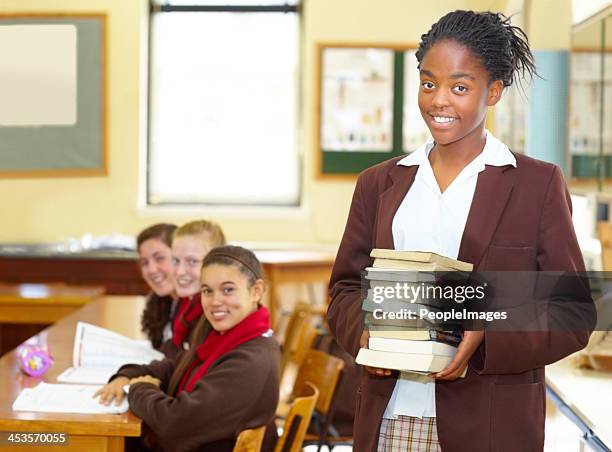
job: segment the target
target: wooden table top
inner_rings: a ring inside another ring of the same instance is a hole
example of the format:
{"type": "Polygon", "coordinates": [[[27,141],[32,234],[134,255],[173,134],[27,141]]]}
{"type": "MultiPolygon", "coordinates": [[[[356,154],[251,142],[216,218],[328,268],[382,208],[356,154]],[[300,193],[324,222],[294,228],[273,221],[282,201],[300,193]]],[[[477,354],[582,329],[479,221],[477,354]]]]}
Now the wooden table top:
{"type": "Polygon", "coordinates": [[[60,284],[6,284],[0,283],[0,305],[19,303],[25,305],[35,305],[53,303],[65,305],[81,305],[104,294],[104,288],[95,286],[83,286],[79,287],[75,286],[68,286],[60,284]]]}
{"type": "Polygon", "coordinates": [[[610,407],[612,407],[612,373],[607,372],[576,368],[571,361],[571,356],[546,367],[546,383],[571,409],[608,447],[612,449],[612,424],[610,414],[610,407]]]}
{"type": "Polygon", "coordinates": [[[41,378],[29,377],[19,371],[14,351],[0,358],[0,431],[16,431],[43,432],[56,431],[82,435],[121,436],[140,436],[141,420],[129,411],[120,415],[77,414],[18,412],[12,410],[12,403],[23,388],[35,386],[40,381],[55,383],[58,375],[64,370],[72,365],[72,353],[75,330],[77,321],[83,321],[103,327],[132,338],[143,338],[140,328],[140,316],[144,306],[144,297],[134,296],[105,296],[92,302],[43,331],[40,335],[47,334],[47,341],[54,363],[45,376],[41,378]]]}
{"type": "Polygon", "coordinates": [[[329,251],[293,250],[253,250],[257,257],[263,265],[298,266],[321,265],[332,265],[336,254],[329,251]]]}

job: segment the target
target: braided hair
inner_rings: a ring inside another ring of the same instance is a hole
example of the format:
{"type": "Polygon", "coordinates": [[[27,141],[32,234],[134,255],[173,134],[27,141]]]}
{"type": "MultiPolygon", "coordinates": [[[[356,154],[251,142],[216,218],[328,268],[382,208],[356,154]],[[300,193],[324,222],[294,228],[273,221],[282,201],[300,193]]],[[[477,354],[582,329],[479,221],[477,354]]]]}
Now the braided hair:
{"type": "Polygon", "coordinates": [[[510,18],[500,13],[457,10],[445,15],[434,24],[427,33],[422,35],[416,55],[419,67],[428,50],[438,42],[446,40],[454,41],[468,48],[475,56],[479,58],[490,75],[489,83],[500,79],[503,83],[504,87],[508,87],[517,81],[517,75],[533,77],[537,75],[534,59],[529,47],[528,39],[524,31],[519,27],[511,25],[510,18]]]}

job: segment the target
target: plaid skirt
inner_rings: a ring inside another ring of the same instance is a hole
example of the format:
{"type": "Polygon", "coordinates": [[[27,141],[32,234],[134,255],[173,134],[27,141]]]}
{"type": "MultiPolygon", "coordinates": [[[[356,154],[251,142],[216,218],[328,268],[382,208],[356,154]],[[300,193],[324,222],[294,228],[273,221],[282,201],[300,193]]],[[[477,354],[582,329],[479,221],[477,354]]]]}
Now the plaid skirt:
{"type": "Polygon", "coordinates": [[[403,416],[399,416],[398,419],[382,419],[379,437],[377,452],[442,452],[438,440],[435,417],[425,417],[421,419],[416,417],[403,416]]]}

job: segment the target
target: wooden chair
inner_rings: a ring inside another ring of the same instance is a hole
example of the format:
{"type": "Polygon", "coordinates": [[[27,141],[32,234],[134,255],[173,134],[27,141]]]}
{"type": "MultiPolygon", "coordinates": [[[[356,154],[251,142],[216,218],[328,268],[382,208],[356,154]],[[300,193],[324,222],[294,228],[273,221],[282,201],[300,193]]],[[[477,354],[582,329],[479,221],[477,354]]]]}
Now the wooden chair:
{"type": "Polygon", "coordinates": [[[288,363],[292,361],[295,362],[297,357],[299,359],[300,357],[295,355],[300,351],[300,348],[303,344],[301,340],[310,321],[311,317],[311,309],[310,305],[304,302],[299,302],[294,307],[292,314],[289,319],[285,330],[281,360],[281,376],[288,363]]]}
{"type": "Polygon", "coordinates": [[[300,327],[299,332],[292,344],[293,350],[288,354],[284,369],[282,369],[280,387],[280,398],[281,402],[286,404],[294,390],[295,382],[301,365],[306,355],[309,351],[318,332],[316,328],[312,326],[309,322],[304,322],[300,327]]]}
{"type": "MultiPolygon", "coordinates": [[[[332,443],[336,443],[335,439],[336,435],[332,426],[333,414],[331,409],[333,399],[344,365],[343,360],[318,350],[310,349],[306,353],[297,375],[293,388],[292,397],[304,392],[306,387],[310,384],[314,385],[319,391],[313,419],[318,434],[306,433],[304,441],[311,444],[318,444],[320,450],[323,444],[333,448],[332,443]],[[332,437],[328,436],[331,431],[332,437]]],[[[280,402],[277,414],[281,418],[285,417],[288,408],[280,402]]],[[[342,443],[350,443],[352,439],[341,437],[342,443]]]]}
{"type": "Polygon", "coordinates": [[[294,387],[294,392],[299,392],[306,381],[312,382],[319,389],[320,393],[313,415],[313,421],[316,433],[307,432],[304,440],[305,444],[317,444],[319,451],[323,445],[327,445],[330,451],[333,449],[334,445],[339,443],[348,444],[352,443],[352,437],[339,437],[333,426],[333,415],[332,404],[336,391],[337,386],[340,381],[344,365],[344,360],[319,350],[310,350],[306,355],[303,362],[294,387]]]}
{"type": "Polygon", "coordinates": [[[238,437],[235,445],[232,452],[260,452],[264,437],[266,426],[263,426],[258,428],[252,429],[248,429],[244,430],[240,433],[238,437]]]}
{"type": "Polygon", "coordinates": [[[306,432],[310,423],[311,419],[319,394],[318,389],[313,385],[309,383],[305,383],[302,387],[302,391],[299,396],[294,399],[292,403],[284,424],[283,432],[276,445],[274,452],[298,452],[302,450],[302,446],[306,432]]]}
{"type": "Polygon", "coordinates": [[[598,236],[601,243],[602,269],[604,271],[612,271],[612,223],[604,222],[598,222],[597,226],[598,236]]]}

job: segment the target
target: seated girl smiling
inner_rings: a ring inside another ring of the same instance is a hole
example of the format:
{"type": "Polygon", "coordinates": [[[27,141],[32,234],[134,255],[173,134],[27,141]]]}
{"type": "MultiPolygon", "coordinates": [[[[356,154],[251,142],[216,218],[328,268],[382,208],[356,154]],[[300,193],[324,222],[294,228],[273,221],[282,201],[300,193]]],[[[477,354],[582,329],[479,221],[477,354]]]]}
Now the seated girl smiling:
{"type": "Polygon", "coordinates": [[[279,347],[271,332],[268,309],[260,305],[264,291],[261,266],[252,251],[236,246],[221,246],[213,249],[204,259],[201,272],[203,316],[194,330],[190,349],[174,359],[169,358],[146,365],[128,365],[121,367],[109,383],[99,390],[100,402],[107,405],[113,401],[120,403],[124,396],[123,386],[130,385],[128,398],[131,410],[142,419],[152,434],[145,438],[146,446],[176,451],[191,450],[223,452],[232,450],[237,436],[242,430],[267,425],[274,416],[279,394],[279,347]]]}

